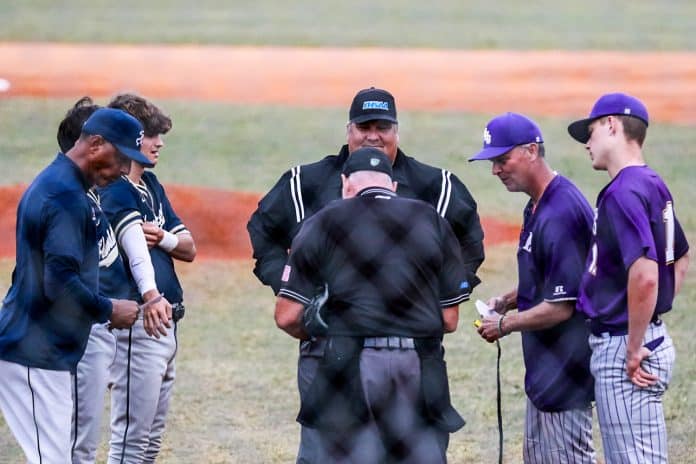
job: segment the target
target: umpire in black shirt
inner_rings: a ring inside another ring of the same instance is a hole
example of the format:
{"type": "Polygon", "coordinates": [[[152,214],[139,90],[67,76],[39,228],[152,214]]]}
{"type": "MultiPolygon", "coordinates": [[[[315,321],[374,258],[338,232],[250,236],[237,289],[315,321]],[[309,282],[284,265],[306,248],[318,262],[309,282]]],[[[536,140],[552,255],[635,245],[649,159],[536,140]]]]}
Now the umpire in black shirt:
{"type": "Polygon", "coordinates": [[[352,153],[342,170],[342,200],[335,201],[307,220],[293,241],[289,260],[284,270],[275,311],[276,324],[294,337],[307,340],[302,311],[319,286],[328,285],[329,296],[323,313],[329,330],[327,348],[309,392],[303,399],[298,422],[319,429],[323,448],[332,462],[354,462],[445,463],[448,434],[462,427],[465,423],[451,405],[441,342],[444,333],[457,330],[459,303],[467,299],[469,292],[458,242],[449,224],[427,202],[397,197],[392,179],[392,164],[382,151],[374,148],[362,148],[352,153]]]}

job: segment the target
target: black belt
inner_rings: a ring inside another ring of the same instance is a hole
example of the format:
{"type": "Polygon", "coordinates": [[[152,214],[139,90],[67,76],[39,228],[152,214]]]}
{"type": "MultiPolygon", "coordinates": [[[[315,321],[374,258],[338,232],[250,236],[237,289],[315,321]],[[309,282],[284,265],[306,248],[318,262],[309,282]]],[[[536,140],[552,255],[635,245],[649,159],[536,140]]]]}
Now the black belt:
{"type": "MultiPolygon", "coordinates": [[[[609,328],[594,320],[590,320],[589,323],[590,327],[590,331],[593,335],[598,336],[603,336],[603,334],[607,334],[610,336],[623,336],[628,334],[628,326],[620,327],[609,328]]],[[[656,313],[651,319],[651,323],[658,326],[662,324],[662,321],[656,313]]]]}

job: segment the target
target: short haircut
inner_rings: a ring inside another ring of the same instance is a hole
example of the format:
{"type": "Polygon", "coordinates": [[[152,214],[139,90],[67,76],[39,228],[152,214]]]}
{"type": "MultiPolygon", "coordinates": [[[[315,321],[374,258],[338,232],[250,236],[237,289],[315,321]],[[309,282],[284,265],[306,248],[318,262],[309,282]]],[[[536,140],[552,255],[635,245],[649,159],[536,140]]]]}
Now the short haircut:
{"type": "Polygon", "coordinates": [[[117,95],[108,105],[110,107],[120,109],[129,113],[141,122],[146,136],[153,137],[162,134],[166,134],[172,127],[172,120],[162,110],[152,103],[139,95],[125,93],[117,95]]]}
{"type": "Polygon", "coordinates": [[[74,106],[67,111],[64,118],[59,125],[57,135],[57,139],[61,152],[65,153],[71,149],[80,137],[82,130],[83,123],[100,107],[94,103],[90,97],[84,96],[75,103],[74,106]]]}
{"type": "Polygon", "coordinates": [[[545,158],[545,147],[544,143],[540,142],[537,143],[538,149],[538,155],[543,158],[545,158]]]}
{"type": "Polygon", "coordinates": [[[625,136],[627,141],[635,140],[641,148],[642,147],[647,133],[647,124],[642,120],[638,118],[626,115],[618,115],[618,119],[622,121],[625,136]]]}

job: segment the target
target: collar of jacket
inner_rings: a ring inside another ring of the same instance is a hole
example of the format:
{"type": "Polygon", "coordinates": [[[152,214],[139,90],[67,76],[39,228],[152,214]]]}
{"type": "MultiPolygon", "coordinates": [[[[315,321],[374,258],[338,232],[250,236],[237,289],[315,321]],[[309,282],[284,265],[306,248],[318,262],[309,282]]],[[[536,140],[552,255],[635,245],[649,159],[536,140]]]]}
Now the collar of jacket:
{"type": "MultiPolygon", "coordinates": [[[[392,180],[398,183],[396,185],[409,185],[409,183],[405,173],[408,156],[399,148],[397,148],[397,152],[395,160],[392,167],[393,169],[393,173],[392,180]]],[[[341,147],[341,149],[337,156],[337,164],[340,170],[347,159],[349,155],[347,143],[341,147]]]]}

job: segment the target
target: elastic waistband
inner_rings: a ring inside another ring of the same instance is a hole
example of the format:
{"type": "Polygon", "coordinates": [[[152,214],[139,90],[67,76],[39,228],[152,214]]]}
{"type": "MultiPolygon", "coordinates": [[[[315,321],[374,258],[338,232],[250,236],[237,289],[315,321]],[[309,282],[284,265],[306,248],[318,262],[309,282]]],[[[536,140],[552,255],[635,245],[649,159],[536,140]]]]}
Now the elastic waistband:
{"type": "MultiPolygon", "coordinates": [[[[615,328],[608,328],[599,323],[595,323],[595,321],[589,321],[590,328],[590,332],[594,335],[599,337],[616,336],[623,336],[628,334],[628,326],[615,328]]],[[[658,326],[662,324],[662,320],[660,319],[659,315],[655,314],[651,319],[650,323],[658,326]]]]}
{"type": "Polygon", "coordinates": [[[379,348],[402,349],[415,349],[415,343],[413,338],[407,337],[387,336],[385,337],[365,337],[364,340],[363,347],[368,348],[379,348]]]}

